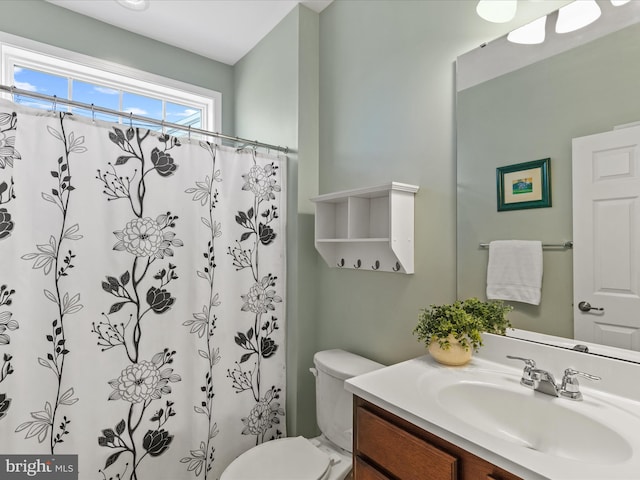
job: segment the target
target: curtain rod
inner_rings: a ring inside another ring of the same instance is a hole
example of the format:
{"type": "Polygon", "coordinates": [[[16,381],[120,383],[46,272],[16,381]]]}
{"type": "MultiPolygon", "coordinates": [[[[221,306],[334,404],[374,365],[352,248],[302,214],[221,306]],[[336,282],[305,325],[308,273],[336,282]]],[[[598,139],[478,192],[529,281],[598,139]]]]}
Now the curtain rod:
{"type": "Polygon", "coordinates": [[[261,147],[282,152],[286,154],[289,150],[288,147],[277,146],[227,135],[198,128],[193,128],[186,126],[154,119],[138,115],[131,113],[121,112],[92,104],[88,104],[72,100],[65,99],[17,88],[13,86],[0,85],[0,91],[5,91],[15,95],[25,96],[39,99],[51,102],[54,106],[59,103],[84,109],[93,112],[97,112],[112,115],[161,126],[167,128],[181,130],[230,141],[241,144],[241,148],[248,146],[261,147]]]}

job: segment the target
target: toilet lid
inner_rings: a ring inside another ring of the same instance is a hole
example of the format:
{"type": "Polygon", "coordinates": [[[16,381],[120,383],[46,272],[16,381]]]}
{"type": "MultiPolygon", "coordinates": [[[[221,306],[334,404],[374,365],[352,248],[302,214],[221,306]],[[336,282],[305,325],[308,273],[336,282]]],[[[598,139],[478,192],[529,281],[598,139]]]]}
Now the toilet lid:
{"type": "Polygon", "coordinates": [[[321,451],[303,437],[289,437],[266,442],[249,450],[241,455],[228,466],[223,475],[224,480],[318,480],[323,478],[330,466],[330,459],[328,455],[321,451]]]}

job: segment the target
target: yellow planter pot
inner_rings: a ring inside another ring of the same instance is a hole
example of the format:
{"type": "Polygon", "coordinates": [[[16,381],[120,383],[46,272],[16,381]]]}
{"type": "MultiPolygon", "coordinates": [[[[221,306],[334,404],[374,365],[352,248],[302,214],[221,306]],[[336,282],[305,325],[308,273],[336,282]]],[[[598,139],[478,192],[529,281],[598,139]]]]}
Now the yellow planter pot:
{"type": "Polygon", "coordinates": [[[428,346],[428,350],[431,356],[438,362],[446,365],[455,366],[464,365],[470,361],[473,353],[472,348],[465,350],[459,343],[457,339],[450,334],[448,338],[450,344],[450,348],[446,350],[442,349],[438,343],[437,339],[433,339],[428,346]]]}

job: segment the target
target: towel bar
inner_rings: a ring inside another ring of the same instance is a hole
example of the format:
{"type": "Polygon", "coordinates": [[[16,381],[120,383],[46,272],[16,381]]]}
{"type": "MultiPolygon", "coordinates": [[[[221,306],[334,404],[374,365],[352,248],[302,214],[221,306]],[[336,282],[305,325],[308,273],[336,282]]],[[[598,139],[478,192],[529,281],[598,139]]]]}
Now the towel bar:
{"type": "MultiPolygon", "coordinates": [[[[543,243],[542,246],[544,248],[562,248],[569,249],[573,248],[573,241],[564,241],[566,242],[558,243],[543,243]]],[[[480,243],[479,246],[481,248],[487,248],[489,247],[489,243],[480,243]]]]}

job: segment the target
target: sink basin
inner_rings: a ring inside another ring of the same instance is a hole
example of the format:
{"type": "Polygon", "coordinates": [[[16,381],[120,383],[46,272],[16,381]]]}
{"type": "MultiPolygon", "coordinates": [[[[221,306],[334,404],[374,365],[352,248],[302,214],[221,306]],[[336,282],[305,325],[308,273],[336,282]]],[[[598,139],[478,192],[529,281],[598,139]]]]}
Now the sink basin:
{"type": "Polygon", "coordinates": [[[520,386],[521,390],[486,382],[463,381],[444,386],[436,394],[436,401],[459,419],[479,429],[528,449],[550,455],[592,463],[620,463],[632,457],[632,448],[628,441],[607,425],[576,410],[577,403],[532,391],[520,386]]]}

